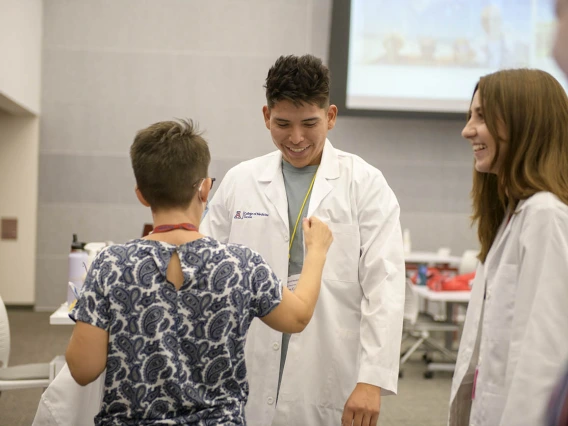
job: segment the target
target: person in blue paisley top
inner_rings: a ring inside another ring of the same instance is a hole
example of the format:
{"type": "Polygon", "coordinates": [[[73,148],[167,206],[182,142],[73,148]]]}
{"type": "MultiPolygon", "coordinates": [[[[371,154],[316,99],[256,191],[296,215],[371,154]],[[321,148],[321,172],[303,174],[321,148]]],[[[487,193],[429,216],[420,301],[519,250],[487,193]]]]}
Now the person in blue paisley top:
{"type": "Polygon", "coordinates": [[[245,425],[244,408],[248,395],[247,372],[244,356],[244,347],[248,328],[255,316],[276,330],[289,333],[302,331],[311,318],[319,292],[322,272],[327,252],[333,238],[327,225],[316,218],[304,219],[303,226],[307,257],[297,286],[293,293],[277,279],[271,268],[258,253],[242,245],[221,243],[198,233],[198,227],[214,180],[208,176],[210,156],[207,144],[190,121],[159,122],[137,133],[131,149],[131,158],[137,185],[136,194],[143,205],[151,207],[155,231],[147,237],[107,247],[97,257],[90,268],[81,294],[70,316],[76,323],[66,354],[69,369],[77,384],[85,385],[95,380],[106,369],[101,410],[95,418],[95,425],[245,425]]]}

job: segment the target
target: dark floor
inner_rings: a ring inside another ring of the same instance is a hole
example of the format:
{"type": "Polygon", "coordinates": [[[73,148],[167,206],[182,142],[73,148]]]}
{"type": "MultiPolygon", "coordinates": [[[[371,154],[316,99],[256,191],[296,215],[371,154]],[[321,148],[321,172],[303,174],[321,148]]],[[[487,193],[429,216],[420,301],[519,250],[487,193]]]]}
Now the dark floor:
{"type": "MultiPolygon", "coordinates": [[[[399,392],[397,396],[383,398],[379,422],[379,426],[440,426],[446,424],[451,377],[451,373],[437,373],[433,379],[427,380],[422,377],[425,367],[418,353],[415,358],[411,358],[404,368],[404,377],[399,382],[399,392]]],[[[14,365],[33,362],[48,362],[56,356],[63,354],[72,330],[72,326],[49,326],[49,313],[40,313],[27,309],[8,309],[12,339],[10,365],[14,365]]],[[[42,390],[38,389],[6,391],[0,395],[0,426],[30,426],[33,420],[42,390]]]]}

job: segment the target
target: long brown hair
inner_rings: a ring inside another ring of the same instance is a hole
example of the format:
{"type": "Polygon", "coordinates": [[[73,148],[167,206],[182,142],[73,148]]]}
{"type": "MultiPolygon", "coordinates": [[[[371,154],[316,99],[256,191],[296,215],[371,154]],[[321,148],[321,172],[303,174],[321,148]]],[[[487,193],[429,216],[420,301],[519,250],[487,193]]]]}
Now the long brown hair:
{"type": "Polygon", "coordinates": [[[503,159],[499,158],[500,166],[496,174],[478,172],[474,170],[473,187],[471,193],[473,201],[473,210],[472,221],[478,224],[478,235],[481,245],[481,249],[478,258],[484,262],[507,212],[513,212],[520,200],[526,199],[539,191],[547,191],[556,195],[559,199],[568,205],[568,98],[562,86],[549,74],[543,71],[531,69],[514,69],[499,71],[481,78],[474,92],[479,92],[486,125],[496,144],[495,165],[499,156],[500,141],[507,145],[507,150],[503,159]],[[505,130],[499,133],[498,128],[505,130]]]}

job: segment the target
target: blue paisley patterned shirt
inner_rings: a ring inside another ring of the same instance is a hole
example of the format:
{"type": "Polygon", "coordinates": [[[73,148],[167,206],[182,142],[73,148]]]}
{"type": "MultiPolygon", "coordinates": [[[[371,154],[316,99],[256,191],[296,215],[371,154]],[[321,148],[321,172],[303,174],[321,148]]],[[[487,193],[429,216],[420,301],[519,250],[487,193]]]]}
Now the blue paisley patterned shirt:
{"type": "Polygon", "coordinates": [[[206,237],[178,246],[160,242],[140,239],[107,247],[97,256],[90,269],[78,302],[70,314],[72,319],[93,325],[110,332],[102,408],[95,420],[96,425],[245,425],[244,408],[248,394],[244,348],[247,331],[253,319],[269,314],[281,301],[281,283],[259,254],[243,246],[221,243],[206,237]],[[166,278],[166,271],[172,255],[177,251],[185,280],[179,291],[166,278]]]}

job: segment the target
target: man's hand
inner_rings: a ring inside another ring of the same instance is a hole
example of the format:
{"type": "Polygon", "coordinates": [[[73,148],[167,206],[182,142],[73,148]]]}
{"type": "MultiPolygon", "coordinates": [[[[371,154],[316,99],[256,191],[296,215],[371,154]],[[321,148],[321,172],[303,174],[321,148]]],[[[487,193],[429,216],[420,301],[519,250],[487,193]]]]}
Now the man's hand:
{"type": "Polygon", "coordinates": [[[341,426],[377,426],[380,408],[381,388],[379,387],[364,383],[358,383],[350,396],[345,405],[341,421],[341,426]]]}

